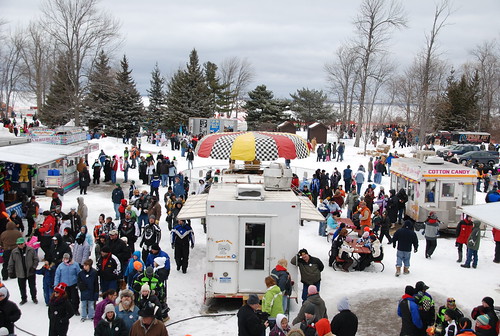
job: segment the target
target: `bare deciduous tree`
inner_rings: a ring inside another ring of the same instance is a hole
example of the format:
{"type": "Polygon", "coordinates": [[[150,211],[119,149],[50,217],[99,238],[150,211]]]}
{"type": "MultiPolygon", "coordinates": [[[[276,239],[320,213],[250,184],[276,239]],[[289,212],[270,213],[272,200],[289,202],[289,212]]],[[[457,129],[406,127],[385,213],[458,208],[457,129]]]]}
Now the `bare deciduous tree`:
{"type": "Polygon", "coordinates": [[[491,123],[491,118],[495,103],[500,97],[500,63],[499,46],[496,41],[487,41],[476,47],[472,52],[475,59],[474,66],[477,71],[478,71],[481,82],[480,87],[480,95],[479,104],[480,112],[478,126],[478,130],[490,131],[491,123]]]}
{"type": "Polygon", "coordinates": [[[451,5],[448,0],[444,0],[438,5],[436,5],[434,14],[432,27],[430,33],[426,35],[426,44],[425,49],[421,57],[421,80],[419,84],[419,91],[420,95],[419,99],[418,110],[420,123],[419,142],[418,144],[421,148],[425,142],[425,136],[429,125],[427,116],[429,113],[428,107],[429,103],[429,95],[432,84],[433,76],[433,72],[436,68],[434,63],[437,62],[436,47],[437,49],[436,42],[437,36],[446,25],[446,21],[451,13],[451,5]]]}
{"type": "Polygon", "coordinates": [[[3,94],[3,99],[5,100],[6,108],[4,117],[8,117],[9,106],[13,105],[14,94],[18,91],[18,85],[23,72],[21,58],[21,52],[23,41],[22,33],[18,31],[13,34],[7,41],[6,48],[1,58],[1,62],[3,65],[0,80],[0,90],[3,94]]]}
{"type": "Polygon", "coordinates": [[[230,57],[230,58],[223,60],[219,69],[222,85],[227,86],[228,90],[232,93],[233,101],[231,105],[232,111],[236,112],[234,117],[238,117],[239,101],[243,98],[246,89],[255,77],[255,73],[251,64],[245,59],[242,60],[237,57],[230,57]]]}
{"type": "Polygon", "coordinates": [[[39,22],[34,21],[30,23],[25,32],[25,37],[23,47],[21,51],[24,64],[24,81],[26,85],[30,90],[29,94],[35,95],[37,108],[39,111],[45,102],[45,97],[49,89],[55,66],[55,60],[56,54],[54,44],[43,30],[39,22]]]}
{"type": "Polygon", "coordinates": [[[352,46],[344,45],[337,49],[336,54],[336,59],[330,63],[325,65],[325,70],[327,74],[327,80],[329,83],[331,92],[339,97],[340,109],[342,117],[342,122],[344,125],[351,120],[354,95],[354,89],[356,85],[358,77],[358,70],[357,57],[352,46]]]}
{"type": "Polygon", "coordinates": [[[98,52],[104,49],[111,48],[118,39],[120,24],[108,14],[99,10],[97,6],[99,0],[45,0],[41,8],[43,28],[54,40],[60,54],[66,55],[69,59],[69,76],[75,91],[68,98],[74,111],[75,125],[80,126],[79,106],[82,90],[82,80],[86,70],[97,56],[98,52]]]}
{"type": "Polygon", "coordinates": [[[362,131],[365,111],[365,100],[368,80],[370,75],[371,69],[376,63],[376,59],[385,49],[392,33],[393,29],[398,29],[406,27],[406,18],[401,3],[393,0],[386,7],[386,1],[382,0],[364,0],[361,5],[360,12],[357,16],[354,22],[358,36],[356,48],[360,62],[360,84],[359,103],[358,122],[354,146],[359,148],[362,131]]]}

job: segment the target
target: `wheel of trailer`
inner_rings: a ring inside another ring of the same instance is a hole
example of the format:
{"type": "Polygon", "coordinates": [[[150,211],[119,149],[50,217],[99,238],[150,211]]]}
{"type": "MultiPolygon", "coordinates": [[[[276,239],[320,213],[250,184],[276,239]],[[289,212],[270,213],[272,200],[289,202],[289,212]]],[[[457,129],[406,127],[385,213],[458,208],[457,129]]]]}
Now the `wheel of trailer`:
{"type": "Polygon", "coordinates": [[[493,160],[489,160],[488,163],[489,166],[492,167],[494,166],[495,162],[493,160]]]}

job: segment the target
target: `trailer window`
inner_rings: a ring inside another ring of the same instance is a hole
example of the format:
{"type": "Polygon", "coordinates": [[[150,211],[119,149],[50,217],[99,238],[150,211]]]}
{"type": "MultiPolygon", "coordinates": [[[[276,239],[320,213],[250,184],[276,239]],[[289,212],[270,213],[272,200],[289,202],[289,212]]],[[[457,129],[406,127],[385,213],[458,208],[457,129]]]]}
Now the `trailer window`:
{"type": "Polygon", "coordinates": [[[472,205],[474,204],[473,200],[474,192],[474,186],[473,184],[469,184],[467,185],[463,185],[462,194],[462,205],[472,205]]]}
{"type": "Polygon", "coordinates": [[[408,199],[409,200],[414,201],[414,194],[415,184],[413,183],[408,183],[407,191],[408,199]]]}
{"type": "Polygon", "coordinates": [[[442,183],[442,197],[454,197],[455,189],[455,183],[442,183]]]}
{"type": "Polygon", "coordinates": [[[426,182],[425,189],[425,202],[428,203],[434,203],[435,201],[436,182],[434,181],[430,181],[432,182],[426,182]]]}
{"type": "Polygon", "coordinates": [[[245,226],[245,262],[244,260],[245,269],[264,270],[265,250],[265,223],[246,223],[245,226]]]}

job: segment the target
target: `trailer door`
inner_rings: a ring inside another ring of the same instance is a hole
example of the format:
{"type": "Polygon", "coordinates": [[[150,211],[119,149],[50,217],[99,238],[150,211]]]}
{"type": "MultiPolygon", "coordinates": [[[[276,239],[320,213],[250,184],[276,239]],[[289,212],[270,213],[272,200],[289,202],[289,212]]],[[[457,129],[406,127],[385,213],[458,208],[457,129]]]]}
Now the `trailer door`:
{"type": "Polygon", "coordinates": [[[239,280],[239,293],[260,292],[265,292],[266,288],[264,281],[265,277],[270,274],[269,263],[270,219],[263,217],[240,217],[239,221],[240,237],[240,243],[239,280]]]}

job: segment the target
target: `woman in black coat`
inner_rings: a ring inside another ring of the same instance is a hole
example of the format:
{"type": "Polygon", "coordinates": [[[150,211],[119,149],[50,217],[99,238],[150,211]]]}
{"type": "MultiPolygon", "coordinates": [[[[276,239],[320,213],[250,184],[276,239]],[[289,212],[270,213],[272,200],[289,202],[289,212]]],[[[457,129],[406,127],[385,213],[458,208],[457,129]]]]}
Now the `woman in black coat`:
{"type": "Polygon", "coordinates": [[[389,191],[390,195],[390,196],[387,202],[387,215],[391,224],[393,224],[397,222],[397,218],[399,207],[399,200],[395,194],[395,191],[396,190],[392,189],[389,191]]]}
{"type": "Polygon", "coordinates": [[[63,283],[59,283],[54,289],[54,291],[50,298],[49,303],[48,313],[49,319],[49,336],[66,336],[69,326],[69,320],[74,314],[73,308],[71,304],[65,291],[67,285],[63,283]]]}
{"type": "Polygon", "coordinates": [[[90,182],[90,175],[88,169],[85,167],[79,174],[79,179],[80,195],[83,194],[87,194],[87,187],[89,186],[90,182]]]}
{"type": "Polygon", "coordinates": [[[0,287],[0,328],[7,328],[10,334],[14,335],[14,323],[19,320],[21,316],[21,312],[17,305],[13,302],[9,300],[9,294],[7,288],[3,286],[4,287],[0,287]]]}

